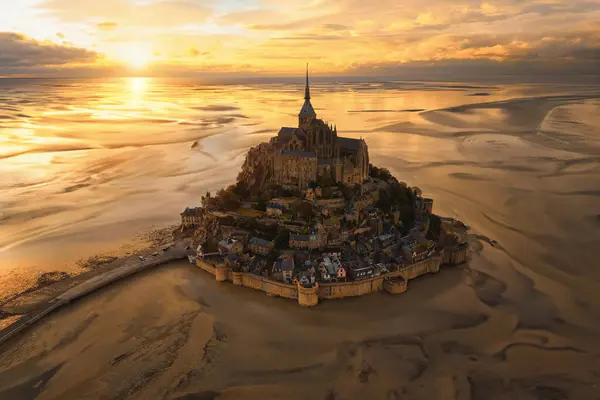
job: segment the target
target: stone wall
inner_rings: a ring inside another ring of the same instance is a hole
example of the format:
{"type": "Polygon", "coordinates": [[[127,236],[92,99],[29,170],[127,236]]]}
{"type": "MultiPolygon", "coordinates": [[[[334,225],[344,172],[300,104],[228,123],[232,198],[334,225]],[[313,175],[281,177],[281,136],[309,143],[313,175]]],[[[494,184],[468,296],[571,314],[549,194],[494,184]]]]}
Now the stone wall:
{"type": "Polygon", "coordinates": [[[408,283],[406,279],[400,277],[395,279],[389,278],[384,279],[383,284],[383,289],[391,294],[398,294],[406,292],[408,283]]]}
{"type": "Polygon", "coordinates": [[[444,249],[443,262],[444,265],[457,265],[467,262],[467,244],[453,247],[448,247],[444,249]]]}
{"type": "Polygon", "coordinates": [[[438,273],[442,260],[442,255],[431,258],[408,266],[400,270],[385,275],[359,281],[336,283],[322,283],[310,288],[305,288],[299,285],[289,285],[260,276],[248,273],[234,272],[223,264],[212,265],[200,259],[197,260],[197,266],[215,276],[216,281],[232,281],[235,285],[242,286],[262,291],[268,294],[290,299],[297,299],[302,306],[314,306],[318,304],[319,299],[340,299],[346,297],[353,297],[384,290],[393,294],[402,293],[407,290],[407,281],[428,273],[438,273]]]}

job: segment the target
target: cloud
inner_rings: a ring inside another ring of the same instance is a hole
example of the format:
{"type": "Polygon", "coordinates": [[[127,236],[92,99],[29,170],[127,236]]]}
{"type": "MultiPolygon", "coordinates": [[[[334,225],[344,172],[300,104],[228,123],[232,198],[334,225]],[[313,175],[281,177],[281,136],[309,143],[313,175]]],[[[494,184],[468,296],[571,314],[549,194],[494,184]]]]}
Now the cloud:
{"type": "Polygon", "coordinates": [[[182,24],[197,23],[203,21],[212,13],[211,9],[194,0],[166,0],[138,3],[127,0],[106,0],[92,1],[70,0],[48,0],[41,4],[40,8],[64,22],[76,22],[98,20],[112,21],[118,24],[132,26],[177,26],[182,24]]]}
{"type": "Polygon", "coordinates": [[[196,57],[209,55],[211,53],[207,52],[202,52],[195,48],[190,48],[187,54],[188,57],[196,58],[196,57]]]}
{"type": "Polygon", "coordinates": [[[105,31],[111,31],[117,28],[118,26],[119,25],[115,22],[106,21],[104,22],[99,23],[96,25],[100,30],[105,31]]]}
{"type": "Polygon", "coordinates": [[[40,42],[17,33],[7,32],[0,32],[0,76],[21,73],[25,73],[31,69],[50,69],[64,66],[70,64],[77,64],[94,63],[100,55],[95,52],[81,48],[59,45],[49,42],[40,42]]]}
{"type": "Polygon", "coordinates": [[[323,29],[332,30],[346,30],[350,29],[348,26],[339,24],[323,24],[322,27],[323,29]]]}
{"type": "MultiPolygon", "coordinates": [[[[560,68],[570,71],[593,71],[600,46],[600,3],[596,0],[457,0],[450,3],[445,0],[380,0],[376,1],[354,0],[121,0],[84,1],[80,0],[45,0],[34,7],[37,14],[56,24],[50,32],[61,31],[75,44],[93,44],[117,64],[121,53],[117,50],[126,43],[137,43],[155,54],[152,61],[156,73],[175,71],[180,75],[213,71],[220,68],[232,73],[252,72],[276,74],[295,74],[307,60],[319,74],[356,74],[385,70],[389,72],[416,71],[441,72],[444,68],[459,75],[463,69],[493,75],[499,71],[556,71],[560,68]],[[99,34],[98,29],[106,31],[118,27],[118,33],[99,34]],[[83,31],[81,25],[95,28],[83,31]]],[[[39,34],[31,28],[31,34],[39,34]]]]}
{"type": "Polygon", "coordinates": [[[61,39],[64,39],[65,37],[65,35],[63,33],[59,32],[57,32],[56,35],[58,37],[61,39]]]}

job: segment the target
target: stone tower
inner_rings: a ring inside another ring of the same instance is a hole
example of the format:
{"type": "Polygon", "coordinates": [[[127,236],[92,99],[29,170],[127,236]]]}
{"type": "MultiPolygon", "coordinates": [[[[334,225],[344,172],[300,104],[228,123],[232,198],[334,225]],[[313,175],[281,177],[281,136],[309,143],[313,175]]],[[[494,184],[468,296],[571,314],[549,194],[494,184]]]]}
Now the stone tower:
{"type": "Polygon", "coordinates": [[[314,119],[316,119],[316,114],[310,101],[310,92],[308,74],[308,65],[307,63],[306,75],[305,98],[304,96],[305,101],[302,107],[298,116],[299,118],[299,127],[305,129],[309,127],[314,119]]]}

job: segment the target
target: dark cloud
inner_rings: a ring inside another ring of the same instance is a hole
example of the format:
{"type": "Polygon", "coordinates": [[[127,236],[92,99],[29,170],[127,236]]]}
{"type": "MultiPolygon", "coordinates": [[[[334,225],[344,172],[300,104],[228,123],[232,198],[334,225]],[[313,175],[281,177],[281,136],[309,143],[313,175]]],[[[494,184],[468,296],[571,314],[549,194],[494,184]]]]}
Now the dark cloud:
{"type": "Polygon", "coordinates": [[[349,75],[389,77],[408,80],[431,80],[463,82],[582,82],[593,84],[600,82],[600,72],[597,68],[597,61],[593,63],[587,61],[557,61],[550,63],[545,61],[530,59],[502,61],[497,61],[484,58],[478,59],[450,59],[431,61],[419,61],[403,63],[376,63],[354,64],[345,73],[349,75]]]}
{"type": "Polygon", "coordinates": [[[547,2],[529,4],[525,5],[521,11],[521,13],[534,13],[545,16],[556,14],[563,14],[572,13],[576,14],[587,13],[593,11],[598,10],[599,5],[597,1],[571,1],[569,2],[547,2]]]}
{"type": "Polygon", "coordinates": [[[118,26],[119,25],[115,22],[106,21],[104,22],[99,23],[96,25],[100,30],[107,31],[111,31],[117,28],[118,26]]]}
{"type": "Polygon", "coordinates": [[[72,63],[93,63],[98,57],[98,53],[84,49],[73,47],[59,45],[49,42],[40,42],[17,33],[7,32],[0,32],[0,76],[23,73],[27,73],[29,69],[44,69],[63,66],[72,63]]]}

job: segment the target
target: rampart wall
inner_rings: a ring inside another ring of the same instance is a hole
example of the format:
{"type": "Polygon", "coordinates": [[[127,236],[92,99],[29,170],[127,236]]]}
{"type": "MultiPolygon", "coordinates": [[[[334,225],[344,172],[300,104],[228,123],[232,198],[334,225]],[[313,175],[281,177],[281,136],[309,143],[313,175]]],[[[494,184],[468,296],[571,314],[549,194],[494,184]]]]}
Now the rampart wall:
{"type": "Polygon", "coordinates": [[[346,297],[355,297],[382,290],[393,294],[406,292],[408,280],[413,279],[428,273],[438,273],[443,260],[443,255],[441,254],[408,266],[397,271],[373,278],[357,281],[334,283],[321,283],[309,288],[286,284],[264,277],[248,273],[234,272],[224,264],[213,265],[201,259],[196,259],[197,266],[215,276],[216,281],[230,281],[237,285],[259,290],[271,295],[291,299],[297,299],[300,305],[313,306],[318,304],[319,299],[340,299],[346,297]]]}

